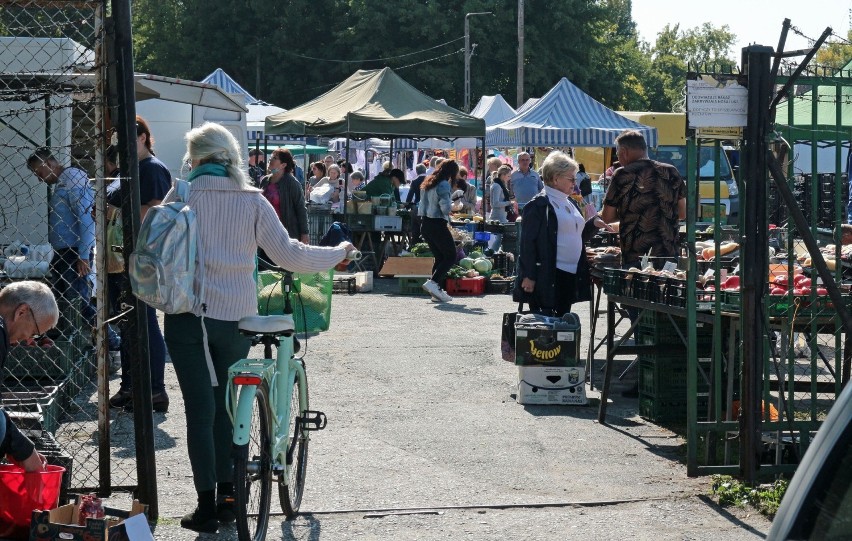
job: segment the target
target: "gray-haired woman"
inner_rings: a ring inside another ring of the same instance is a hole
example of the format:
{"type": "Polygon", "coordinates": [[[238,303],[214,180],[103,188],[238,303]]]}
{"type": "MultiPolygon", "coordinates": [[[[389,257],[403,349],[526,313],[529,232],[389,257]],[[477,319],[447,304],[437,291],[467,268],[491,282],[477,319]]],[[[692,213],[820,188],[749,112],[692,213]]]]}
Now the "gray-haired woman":
{"type": "Polygon", "coordinates": [[[590,300],[591,296],[588,264],[585,255],[584,243],[600,228],[612,229],[597,215],[588,220],[584,218],[577,203],[572,198],[578,164],[562,152],[550,153],[542,165],[542,177],[545,188],[525,205],[523,211],[523,241],[520,247],[517,277],[513,293],[514,301],[529,304],[532,312],[560,316],[569,311],[575,302],[590,300]]]}
{"type": "MultiPolygon", "coordinates": [[[[198,507],[180,520],[182,526],[195,532],[216,533],[220,522],[234,521],[231,446],[233,426],[226,410],[225,393],[228,367],[248,354],[250,343],[238,330],[239,318],[257,313],[257,291],[254,276],[256,251],[259,246],[274,263],[295,272],[319,272],[327,270],[344,260],[352,245],[346,242],[334,247],[309,246],[290,237],[273,207],[260,190],[252,187],[245,171],[237,141],[231,133],[219,124],[206,123],[186,134],[187,152],[185,157],[192,165],[189,203],[197,215],[199,252],[204,276],[205,304],[194,313],[166,314],[164,323],[165,339],[185,403],[187,446],[194,484],[198,495],[198,507]],[[205,349],[209,351],[213,366],[208,368],[205,349]]],[[[163,201],[170,202],[176,197],[173,189],[163,201]]]]}

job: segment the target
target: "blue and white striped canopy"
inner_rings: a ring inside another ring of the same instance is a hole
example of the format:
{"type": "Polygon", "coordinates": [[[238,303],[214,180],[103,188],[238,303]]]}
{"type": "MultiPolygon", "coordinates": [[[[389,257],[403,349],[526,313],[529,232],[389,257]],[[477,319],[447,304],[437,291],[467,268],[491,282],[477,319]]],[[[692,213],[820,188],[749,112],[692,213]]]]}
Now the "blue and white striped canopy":
{"type": "Polygon", "coordinates": [[[258,100],[254,97],[221,68],[218,68],[202,80],[204,83],[217,85],[225,92],[231,94],[243,94],[246,105],[258,103],[258,100]]]}
{"type": "Polygon", "coordinates": [[[529,109],[497,125],[486,128],[486,147],[548,146],[562,147],[575,146],[590,146],[594,147],[613,146],[615,138],[624,130],[633,129],[643,134],[649,147],[656,147],[657,129],[627,119],[592,98],[563,77],[554,87],[529,109]]]}

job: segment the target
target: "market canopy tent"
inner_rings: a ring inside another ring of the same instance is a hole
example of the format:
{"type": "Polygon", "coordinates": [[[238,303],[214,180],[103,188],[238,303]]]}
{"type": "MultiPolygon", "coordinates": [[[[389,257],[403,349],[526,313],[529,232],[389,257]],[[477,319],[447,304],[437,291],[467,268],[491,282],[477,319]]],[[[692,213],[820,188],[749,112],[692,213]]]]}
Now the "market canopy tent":
{"type": "Polygon", "coordinates": [[[538,102],[541,98],[529,98],[516,110],[515,114],[520,114],[528,110],[538,102]]]}
{"type": "Polygon", "coordinates": [[[378,137],[385,139],[398,138],[435,138],[485,137],[485,122],[481,119],[466,114],[436,101],[407,83],[389,68],[378,70],[359,70],[330,91],[294,109],[267,117],[265,125],[267,134],[310,136],[344,136],[355,139],[378,137]]]}
{"type": "Polygon", "coordinates": [[[471,111],[471,115],[485,120],[486,126],[493,126],[511,118],[517,114],[515,110],[510,106],[500,94],[493,96],[482,96],[475,108],[471,111]]]}
{"type": "Polygon", "coordinates": [[[563,77],[551,90],[529,109],[502,123],[487,129],[486,145],[490,147],[543,146],[612,146],[616,137],[624,130],[633,129],[643,133],[649,146],[656,146],[656,129],[627,119],[592,98],[563,77]]]}

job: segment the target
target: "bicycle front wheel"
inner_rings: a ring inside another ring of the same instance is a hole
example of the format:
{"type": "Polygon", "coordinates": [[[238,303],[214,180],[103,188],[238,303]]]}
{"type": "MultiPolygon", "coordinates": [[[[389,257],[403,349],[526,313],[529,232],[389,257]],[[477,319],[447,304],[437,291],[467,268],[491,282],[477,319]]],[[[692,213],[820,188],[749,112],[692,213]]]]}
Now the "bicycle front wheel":
{"type": "Polygon", "coordinates": [[[235,445],[233,450],[234,464],[235,513],[239,541],[261,541],[265,539],[270,509],[272,468],[269,403],[266,382],[257,387],[252,412],[249,442],[245,445],[235,445]]]}
{"type": "Polygon", "coordinates": [[[297,422],[297,416],[302,417],[305,411],[309,409],[307,397],[307,388],[305,384],[305,391],[306,399],[304,404],[300,404],[300,389],[303,383],[296,376],[291,395],[289,426],[288,431],[289,441],[286,466],[288,474],[286,483],[283,474],[279,479],[279,497],[282,509],[288,520],[297,515],[300,506],[304,488],[308,456],[309,432],[302,429],[301,424],[297,422]]]}

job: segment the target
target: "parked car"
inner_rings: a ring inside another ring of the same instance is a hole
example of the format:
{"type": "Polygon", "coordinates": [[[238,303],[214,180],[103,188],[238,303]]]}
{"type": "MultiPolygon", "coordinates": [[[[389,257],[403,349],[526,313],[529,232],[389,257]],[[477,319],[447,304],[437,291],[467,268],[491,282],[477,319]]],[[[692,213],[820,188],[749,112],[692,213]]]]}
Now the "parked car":
{"type": "Polygon", "coordinates": [[[788,488],[774,520],[767,540],[852,540],[852,385],[847,384],[835,403],[804,456],[788,488]]]}

